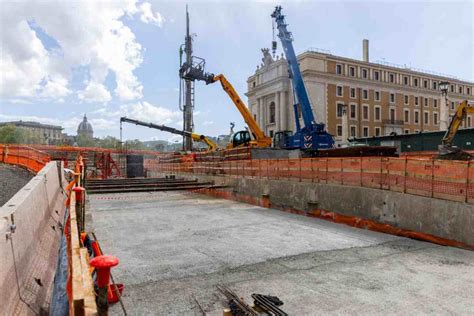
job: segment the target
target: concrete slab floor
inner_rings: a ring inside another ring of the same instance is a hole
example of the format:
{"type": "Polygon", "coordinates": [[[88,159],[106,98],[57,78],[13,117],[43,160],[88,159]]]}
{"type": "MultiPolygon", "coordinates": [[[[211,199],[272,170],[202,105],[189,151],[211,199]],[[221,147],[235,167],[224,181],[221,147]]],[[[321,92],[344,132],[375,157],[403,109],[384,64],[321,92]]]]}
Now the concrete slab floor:
{"type": "MultiPolygon", "coordinates": [[[[98,195],[89,196],[92,219],[88,227],[95,231],[105,253],[117,256],[121,262],[113,271],[116,282],[125,283],[124,302],[130,315],[202,315],[198,302],[207,315],[221,315],[226,302],[214,286],[220,283],[226,284],[251,304],[251,293],[274,294],[284,301],[282,309],[292,315],[339,314],[380,314],[445,313],[474,314],[474,252],[431,244],[363,230],[279,211],[187,192],[157,192],[98,195]]],[[[112,314],[121,315],[120,304],[111,307],[112,314]]]]}

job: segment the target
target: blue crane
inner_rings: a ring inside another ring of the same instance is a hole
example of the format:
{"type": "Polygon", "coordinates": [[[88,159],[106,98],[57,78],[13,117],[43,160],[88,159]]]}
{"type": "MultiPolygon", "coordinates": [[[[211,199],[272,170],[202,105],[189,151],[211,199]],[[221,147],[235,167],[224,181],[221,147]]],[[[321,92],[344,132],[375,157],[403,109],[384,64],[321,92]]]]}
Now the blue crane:
{"type": "Polygon", "coordinates": [[[277,133],[281,139],[279,142],[281,147],[289,149],[298,148],[306,150],[310,150],[329,149],[334,147],[334,139],[326,130],[324,124],[316,122],[308,95],[299,67],[296,55],[292,44],[293,40],[292,33],[287,30],[287,25],[285,22],[284,15],[281,14],[282,6],[277,6],[271,16],[276,22],[279,37],[288,63],[289,75],[292,81],[293,94],[295,99],[294,109],[296,124],[296,132],[292,135],[287,131],[277,133]],[[299,121],[298,108],[300,108],[304,123],[304,127],[301,128],[299,121]]]}

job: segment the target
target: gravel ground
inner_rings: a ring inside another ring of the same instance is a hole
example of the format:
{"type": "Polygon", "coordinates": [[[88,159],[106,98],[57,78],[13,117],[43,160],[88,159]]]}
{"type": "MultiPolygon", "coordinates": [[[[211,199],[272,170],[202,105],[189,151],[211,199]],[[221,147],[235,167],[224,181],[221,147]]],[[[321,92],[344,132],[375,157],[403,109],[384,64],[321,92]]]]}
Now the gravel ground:
{"type": "Polygon", "coordinates": [[[32,179],[34,175],[28,171],[24,169],[18,167],[5,164],[0,164],[0,206],[3,206],[9,199],[32,179]]]}

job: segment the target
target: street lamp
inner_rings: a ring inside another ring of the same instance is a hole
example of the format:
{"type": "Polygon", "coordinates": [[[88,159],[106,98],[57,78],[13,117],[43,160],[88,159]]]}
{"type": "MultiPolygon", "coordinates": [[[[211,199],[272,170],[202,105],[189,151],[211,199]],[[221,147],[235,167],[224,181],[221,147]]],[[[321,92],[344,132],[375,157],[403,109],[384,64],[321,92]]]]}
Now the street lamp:
{"type": "Polygon", "coordinates": [[[449,82],[445,81],[439,83],[439,89],[441,90],[442,94],[442,95],[446,97],[447,95],[449,84],[449,82]]]}

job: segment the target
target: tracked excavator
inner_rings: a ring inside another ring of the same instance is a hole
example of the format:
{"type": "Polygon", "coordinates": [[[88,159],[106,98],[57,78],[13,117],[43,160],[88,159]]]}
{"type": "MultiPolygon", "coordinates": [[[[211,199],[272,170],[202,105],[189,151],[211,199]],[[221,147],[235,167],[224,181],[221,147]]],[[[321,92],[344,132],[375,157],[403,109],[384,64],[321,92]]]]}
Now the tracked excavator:
{"type": "Polygon", "coordinates": [[[453,141],[457,132],[463,121],[468,113],[474,113],[474,106],[470,106],[467,100],[461,102],[457,109],[443,138],[442,143],[439,147],[438,159],[455,160],[469,160],[473,158],[472,155],[453,145],[453,141]]]}
{"type": "Polygon", "coordinates": [[[190,136],[194,142],[198,142],[205,143],[208,147],[208,151],[216,151],[218,148],[217,144],[215,143],[206,136],[188,132],[176,129],[168,126],[145,122],[125,117],[120,117],[121,130],[123,121],[124,122],[156,129],[178,135],[185,136],[190,136]]]}

